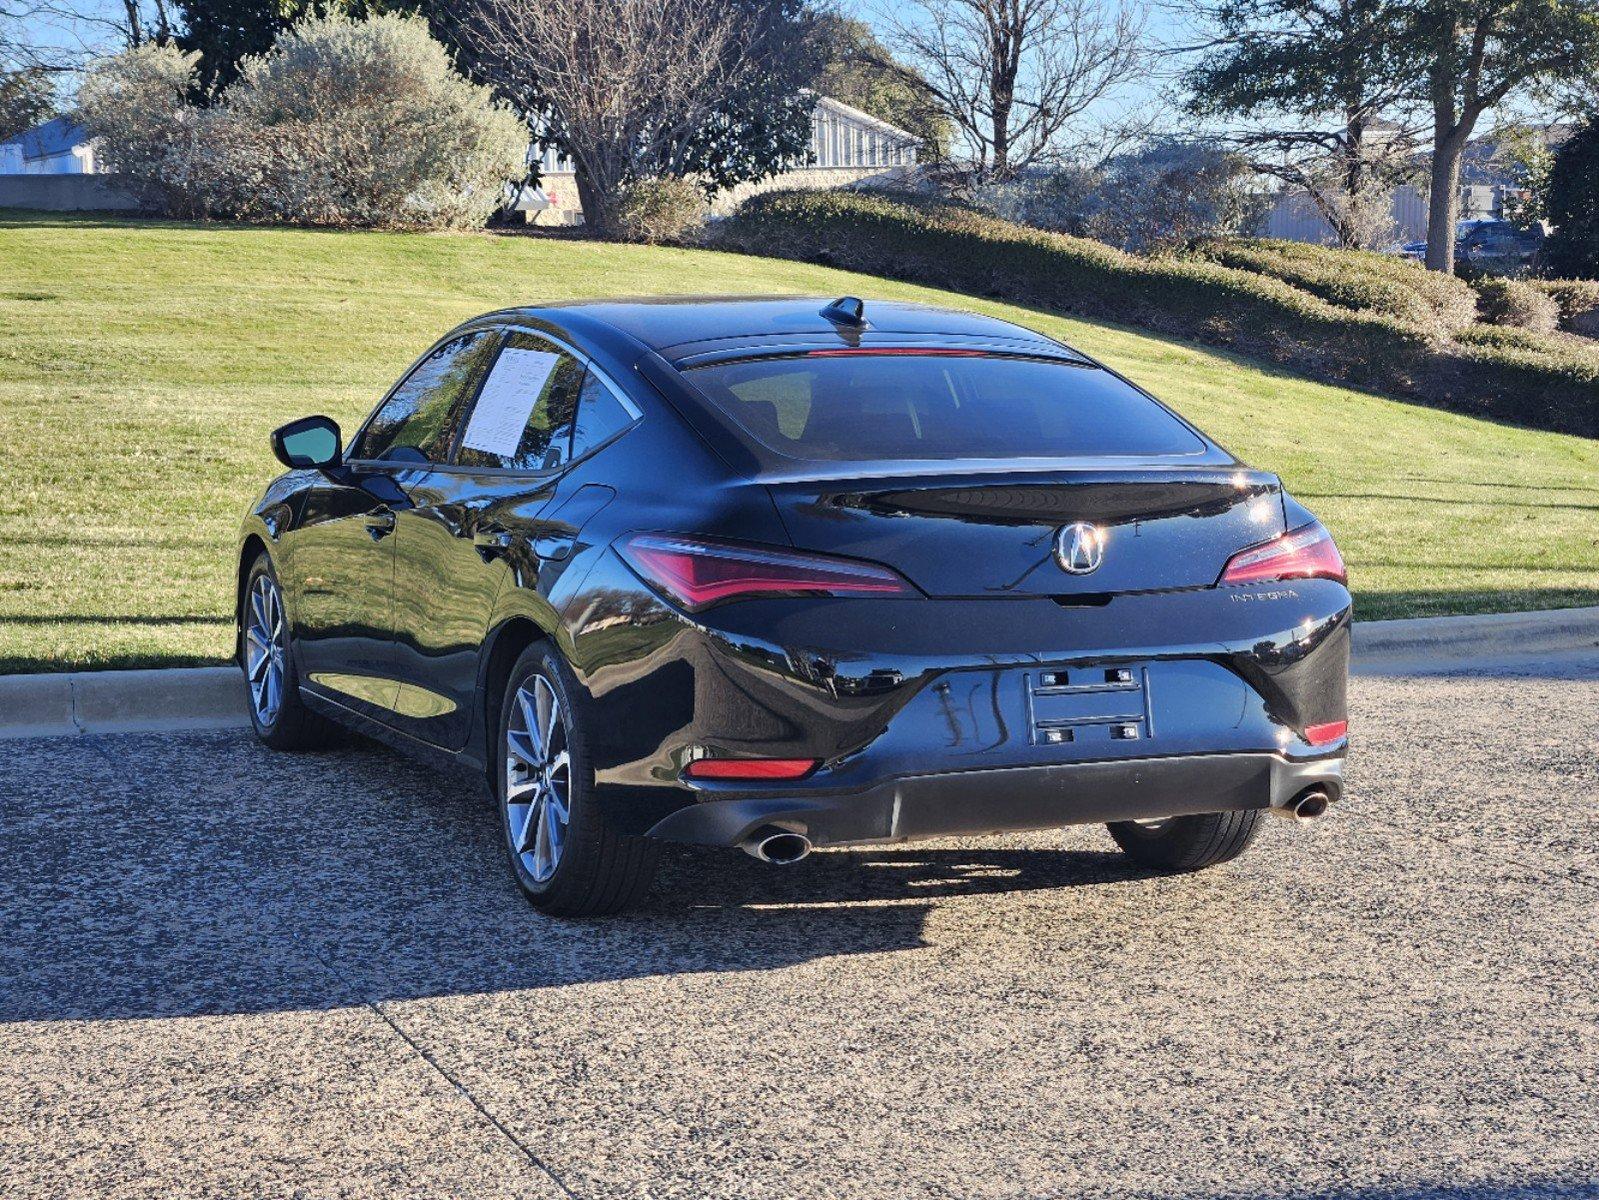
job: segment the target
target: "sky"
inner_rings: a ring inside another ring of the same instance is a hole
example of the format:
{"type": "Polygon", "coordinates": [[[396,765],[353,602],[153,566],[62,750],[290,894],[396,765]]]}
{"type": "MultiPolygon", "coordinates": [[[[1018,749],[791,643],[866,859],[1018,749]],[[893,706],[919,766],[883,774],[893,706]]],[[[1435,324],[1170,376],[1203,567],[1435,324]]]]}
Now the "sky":
{"type": "MultiPolygon", "coordinates": [[[[1172,79],[1182,64],[1181,58],[1166,56],[1158,60],[1155,77],[1129,80],[1117,93],[1078,119],[1081,130],[1113,121],[1128,110],[1136,108],[1160,113],[1162,130],[1175,133],[1222,132],[1219,127],[1201,127],[1181,116],[1173,102],[1172,79]]],[[[108,37],[105,23],[121,9],[120,0],[56,0],[64,6],[72,5],[89,19],[84,21],[33,22],[27,27],[35,40],[77,58],[85,52],[117,49],[108,37]]],[[[1174,48],[1192,39],[1195,33],[1185,17],[1182,0],[1156,0],[1152,4],[1130,0],[1144,16],[1146,37],[1151,47],[1174,48]]],[[[894,4],[896,0],[835,0],[845,13],[879,27],[883,5],[894,4]]],[[[1514,114],[1507,111],[1502,117],[1533,115],[1525,110],[1514,114]]]]}

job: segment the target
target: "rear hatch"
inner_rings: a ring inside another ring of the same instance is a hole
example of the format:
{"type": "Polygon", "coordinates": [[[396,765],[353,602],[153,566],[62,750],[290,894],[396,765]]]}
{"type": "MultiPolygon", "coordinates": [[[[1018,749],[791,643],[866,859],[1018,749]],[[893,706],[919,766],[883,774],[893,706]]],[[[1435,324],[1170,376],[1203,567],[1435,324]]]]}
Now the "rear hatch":
{"type": "Polygon", "coordinates": [[[907,478],[866,474],[839,477],[766,479],[767,486],[797,547],[871,560],[893,567],[928,594],[941,597],[1015,595],[1082,596],[1214,585],[1231,555],[1283,532],[1283,512],[1277,479],[1261,472],[1210,467],[1179,470],[1158,467],[1069,470],[963,474],[958,470],[907,478]],[[1094,526],[1103,541],[1099,566],[1080,574],[1064,569],[1072,535],[1060,532],[1080,521],[1094,526]]]}
{"type": "Polygon", "coordinates": [[[1248,470],[1157,401],[1114,374],[1067,351],[916,345],[816,349],[722,359],[695,365],[682,372],[719,422],[752,455],[797,548],[869,559],[892,567],[935,596],[1081,596],[1213,585],[1232,554],[1282,533],[1284,510],[1276,477],[1248,470]],[[1085,536],[1099,553],[1073,556],[1085,536]]]}

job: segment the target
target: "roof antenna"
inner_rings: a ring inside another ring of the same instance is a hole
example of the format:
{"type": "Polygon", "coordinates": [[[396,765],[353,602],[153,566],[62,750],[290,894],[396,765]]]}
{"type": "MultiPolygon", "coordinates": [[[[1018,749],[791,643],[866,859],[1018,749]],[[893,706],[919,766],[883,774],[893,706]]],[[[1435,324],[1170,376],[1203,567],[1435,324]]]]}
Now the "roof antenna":
{"type": "Polygon", "coordinates": [[[859,297],[843,296],[829,304],[820,311],[820,315],[834,324],[856,328],[864,328],[867,324],[864,313],[864,303],[859,297]]]}

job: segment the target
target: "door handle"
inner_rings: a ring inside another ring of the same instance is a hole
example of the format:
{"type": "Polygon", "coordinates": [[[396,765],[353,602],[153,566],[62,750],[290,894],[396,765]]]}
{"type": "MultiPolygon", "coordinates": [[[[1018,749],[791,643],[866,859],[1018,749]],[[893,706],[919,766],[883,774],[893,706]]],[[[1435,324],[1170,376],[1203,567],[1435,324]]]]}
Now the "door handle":
{"type": "Polygon", "coordinates": [[[394,530],[396,521],[395,514],[391,511],[385,509],[368,513],[363,520],[368,532],[374,541],[380,540],[394,530]]]}
{"type": "Polygon", "coordinates": [[[477,531],[473,536],[473,544],[483,558],[487,561],[510,550],[514,542],[514,536],[508,531],[490,528],[477,531]]]}

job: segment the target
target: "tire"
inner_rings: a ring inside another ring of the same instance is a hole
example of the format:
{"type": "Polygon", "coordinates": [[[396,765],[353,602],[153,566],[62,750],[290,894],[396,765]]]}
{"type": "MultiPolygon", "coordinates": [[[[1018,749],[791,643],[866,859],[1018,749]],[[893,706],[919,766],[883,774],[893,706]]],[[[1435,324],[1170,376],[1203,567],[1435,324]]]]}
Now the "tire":
{"type": "Polygon", "coordinates": [[[288,642],[288,623],[281,590],[268,555],[258,555],[247,576],[242,604],[242,649],[240,665],[244,672],[251,723],[258,739],[273,750],[292,751],[323,748],[337,740],[338,729],[332,722],[307,708],[299,694],[297,674],[288,642]]]}
{"type": "Polygon", "coordinates": [[[555,916],[589,916],[615,913],[639,903],[652,881],[660,847],[650,839],[620,834],[609,826],[594,796],[592,763],[582,728],[580,692],[563,660],[547,645],[539,642],[523,652],[512,669],[500,709],[495,770],[496,804],[509,863],[518,885],[534,907],[555,916]]]}
{"type": "Polygon", "coordinates": [[[1245,810],[1173,817],[1156,823],[1142,824],[1135,821],[1112,823],[1106,827],[1128,858],[1143,866],[1178,872],[1196,871],[1230,861],[1244,852],[1257,836],[1265,809],[1245,810]]]}

